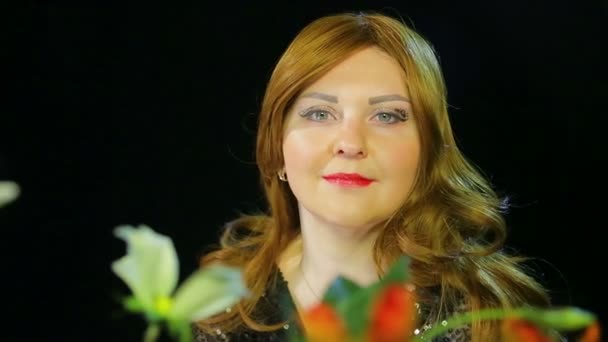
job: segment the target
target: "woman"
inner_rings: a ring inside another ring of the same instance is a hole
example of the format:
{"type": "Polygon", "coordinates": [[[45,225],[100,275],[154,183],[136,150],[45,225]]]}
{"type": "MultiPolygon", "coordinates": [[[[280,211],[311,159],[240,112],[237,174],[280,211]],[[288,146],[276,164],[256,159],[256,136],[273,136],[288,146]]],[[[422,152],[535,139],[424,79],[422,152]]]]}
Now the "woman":
{"type": "MultiPolygon", "coordinates": [[[[267,87],[260,113],[257,140],[257,161],[269,207],[269,213],[242,217],[229,224],[221,240],[221,248],[205,256],[201,263],[221,262],[241,267],[252,296],[222,314],[197,324],[197,338],[202,341],[227,338],[233,340],[282,340],[296,328],[290,309],[300,312],[317,304],[332,280],[341,274],[364,286],[377,281],[394,261],[404,254],[412,258],[411,275],[424,323],[415,333],[421,333],[457,310],[548,304],[548,297],[542,287],[522,270],[521,258],[509,256],[501,251],[507,233],[502,213],[504,205],[481,175],[465,158],[455,144],[448,117],[445,85],[436,57],[430,44],[400,21],[384,15],[347,13],[320,18],[307,26],[298,34],[277,63],[267,87]]],[[[478,322],[444,336],[444,341],[495,340],[498,329],[495,322],[478,322]]]]}

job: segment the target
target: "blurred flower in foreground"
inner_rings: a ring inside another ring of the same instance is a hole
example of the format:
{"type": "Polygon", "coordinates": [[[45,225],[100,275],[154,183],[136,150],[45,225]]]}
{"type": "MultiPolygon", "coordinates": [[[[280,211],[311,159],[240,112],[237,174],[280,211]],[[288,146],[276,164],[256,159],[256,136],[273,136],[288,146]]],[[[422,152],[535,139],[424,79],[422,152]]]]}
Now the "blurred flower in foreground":
{"type": "Polygon", "coordinates": [[[400,342],[406,341],[412,333],[416,320],[415,301],[413,293],[407,288],[409,258],[402,258],[394,264],[383,279],[367,287],[363,287],[344,277],[338,277],[331,285],[321,302],[303,313],[302,320],[306,341],[331,341],[400,342]]]}
{"type": "Polygon", "coordinates": [[[503,320],[502,326],[502,332],[505,342],[552,342],[552,340],[542,332],[538,326],[530,322],[519,319],[510,319],[503,320]]]}
{"type": "Polygon", "coordinates": [[[600,331],[600,327],[599,322],[595,321],[595,322],[586,328],[583,334],[580,339],[580,342],[593,342],[600,341],[601,334],[600,331]]]}
{"type": "Polygon", "coordinates": [[[326,341],[344,341],[346,338],[346,328],[342,320],[332,306],[331,306],[326,303],[320,303],[304,313],[301,319],[306,332],[307,336],[309,342],[326,341]]]}
{"type": "Polygon", "coordinates": [[[506,342],[552,342],[563,341],[558,335],[558,331],[578,331],[585,329],[576,340],[580,342],[600,342],[600,326],[594,315],[578,308],[569,308],[542,310],[542,309],[535,310],[531,308],[525,308],[518,311],[513,311],[514,314],[504,319],[502,325],[502,333],[505,338],[506,342]]]}
{"type": "Polygon", "coordinates": [[[240,270],[220,265],[213,265],[198,270],[189,277],[184,282],[174,293],[179,277],[179,262],[171,239],[155,232],[144,224],[137,228],[125,225],[116,228],[115,235],[127,242],[127,255],[112,263],[112,271],[124,281],[133,293],[123,304],[130,311],[144,314],[150,324],[146,333],[145,341],[154,341],[160,333],[160,323],[166,323],[171,334],[183,341],[191,341],[191,323],[218,313],[237,302],[249,293],[245,287],[240,270]]]}
{"type": "Polygon", "coordinates": [[[382,341],[386,342],[393,341],[406,341],[415,327],[417,315],[415,310],[415,300],[412,292],[402,285],[392,284],[381,291],[375,303],[373,304],[369,340],[373,342],[378,341],[382,341]]]}
{"type": "Polygon", "coordinates": [[[0,207],[1,207],[15,200],[19,195],[20,189],[17,183],[9,181],[0,181],[0,207]]]}

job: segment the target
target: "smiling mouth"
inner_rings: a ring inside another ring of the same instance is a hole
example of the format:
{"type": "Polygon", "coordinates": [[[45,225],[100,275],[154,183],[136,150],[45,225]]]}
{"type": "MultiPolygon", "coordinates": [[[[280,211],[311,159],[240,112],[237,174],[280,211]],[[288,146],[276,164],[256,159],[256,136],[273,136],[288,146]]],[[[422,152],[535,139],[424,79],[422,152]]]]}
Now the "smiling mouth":
{"type": "Polygon", "coordinates": [[[364,187],[370,185],[374,180],[365,177],[359,174],[353,173],[336,173],[323,176],[326,181],[330,183],[342,186],[353,187],[364,187]]]}

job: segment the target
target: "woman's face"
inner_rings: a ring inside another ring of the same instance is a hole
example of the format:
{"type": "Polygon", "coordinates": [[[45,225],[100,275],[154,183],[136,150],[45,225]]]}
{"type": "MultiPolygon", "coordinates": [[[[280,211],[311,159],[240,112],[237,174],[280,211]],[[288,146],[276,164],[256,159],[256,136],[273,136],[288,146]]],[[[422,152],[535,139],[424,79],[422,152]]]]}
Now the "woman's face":
{"type": "Polygon", "coordinates": [[[404,203],[412,186],[419,162],[420,146],[419,136],[403,73],[397,62],[379,49],[371,47],[357,52],[341,63],[301,93],[287,115],[283,140],[283,150],[286,172],[290,188],[299,202],[300,215],[310,215],[329,223],[356,228],[373,226],[386,220],[404,203]]]}

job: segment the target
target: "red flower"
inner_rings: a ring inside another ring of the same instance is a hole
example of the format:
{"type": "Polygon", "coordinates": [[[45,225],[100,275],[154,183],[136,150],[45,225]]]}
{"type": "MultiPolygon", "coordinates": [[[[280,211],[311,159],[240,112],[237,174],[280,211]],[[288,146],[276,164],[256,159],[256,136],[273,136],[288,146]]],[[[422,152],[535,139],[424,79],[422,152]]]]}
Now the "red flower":
{"type": "Polygon", "coordinates": [[[502,332],[506,342],[551,342],[551,339],[543,333],[537,326],[530,322],[524,320],[512,318],[506,318],[502,324],[502,332]]]}
{"type": "Polygon", "coordinates": [[[390,285],[384,289],[380,293],[372,308],[371,326],[368,337],[370,342],[384,342],[397,341],[401,342],[406,341],[410,337],[416,322],[415,305],[414,295],[402,285],[390,285]]]}
{"type": "Polygon", "coordinates": [[[306,333],[307,341],[311,342],[324,341],[346,341],[346,329],[344,324],[339,316],[329,304],[322,302],[304,313],[301,318],[306,333]]]}

